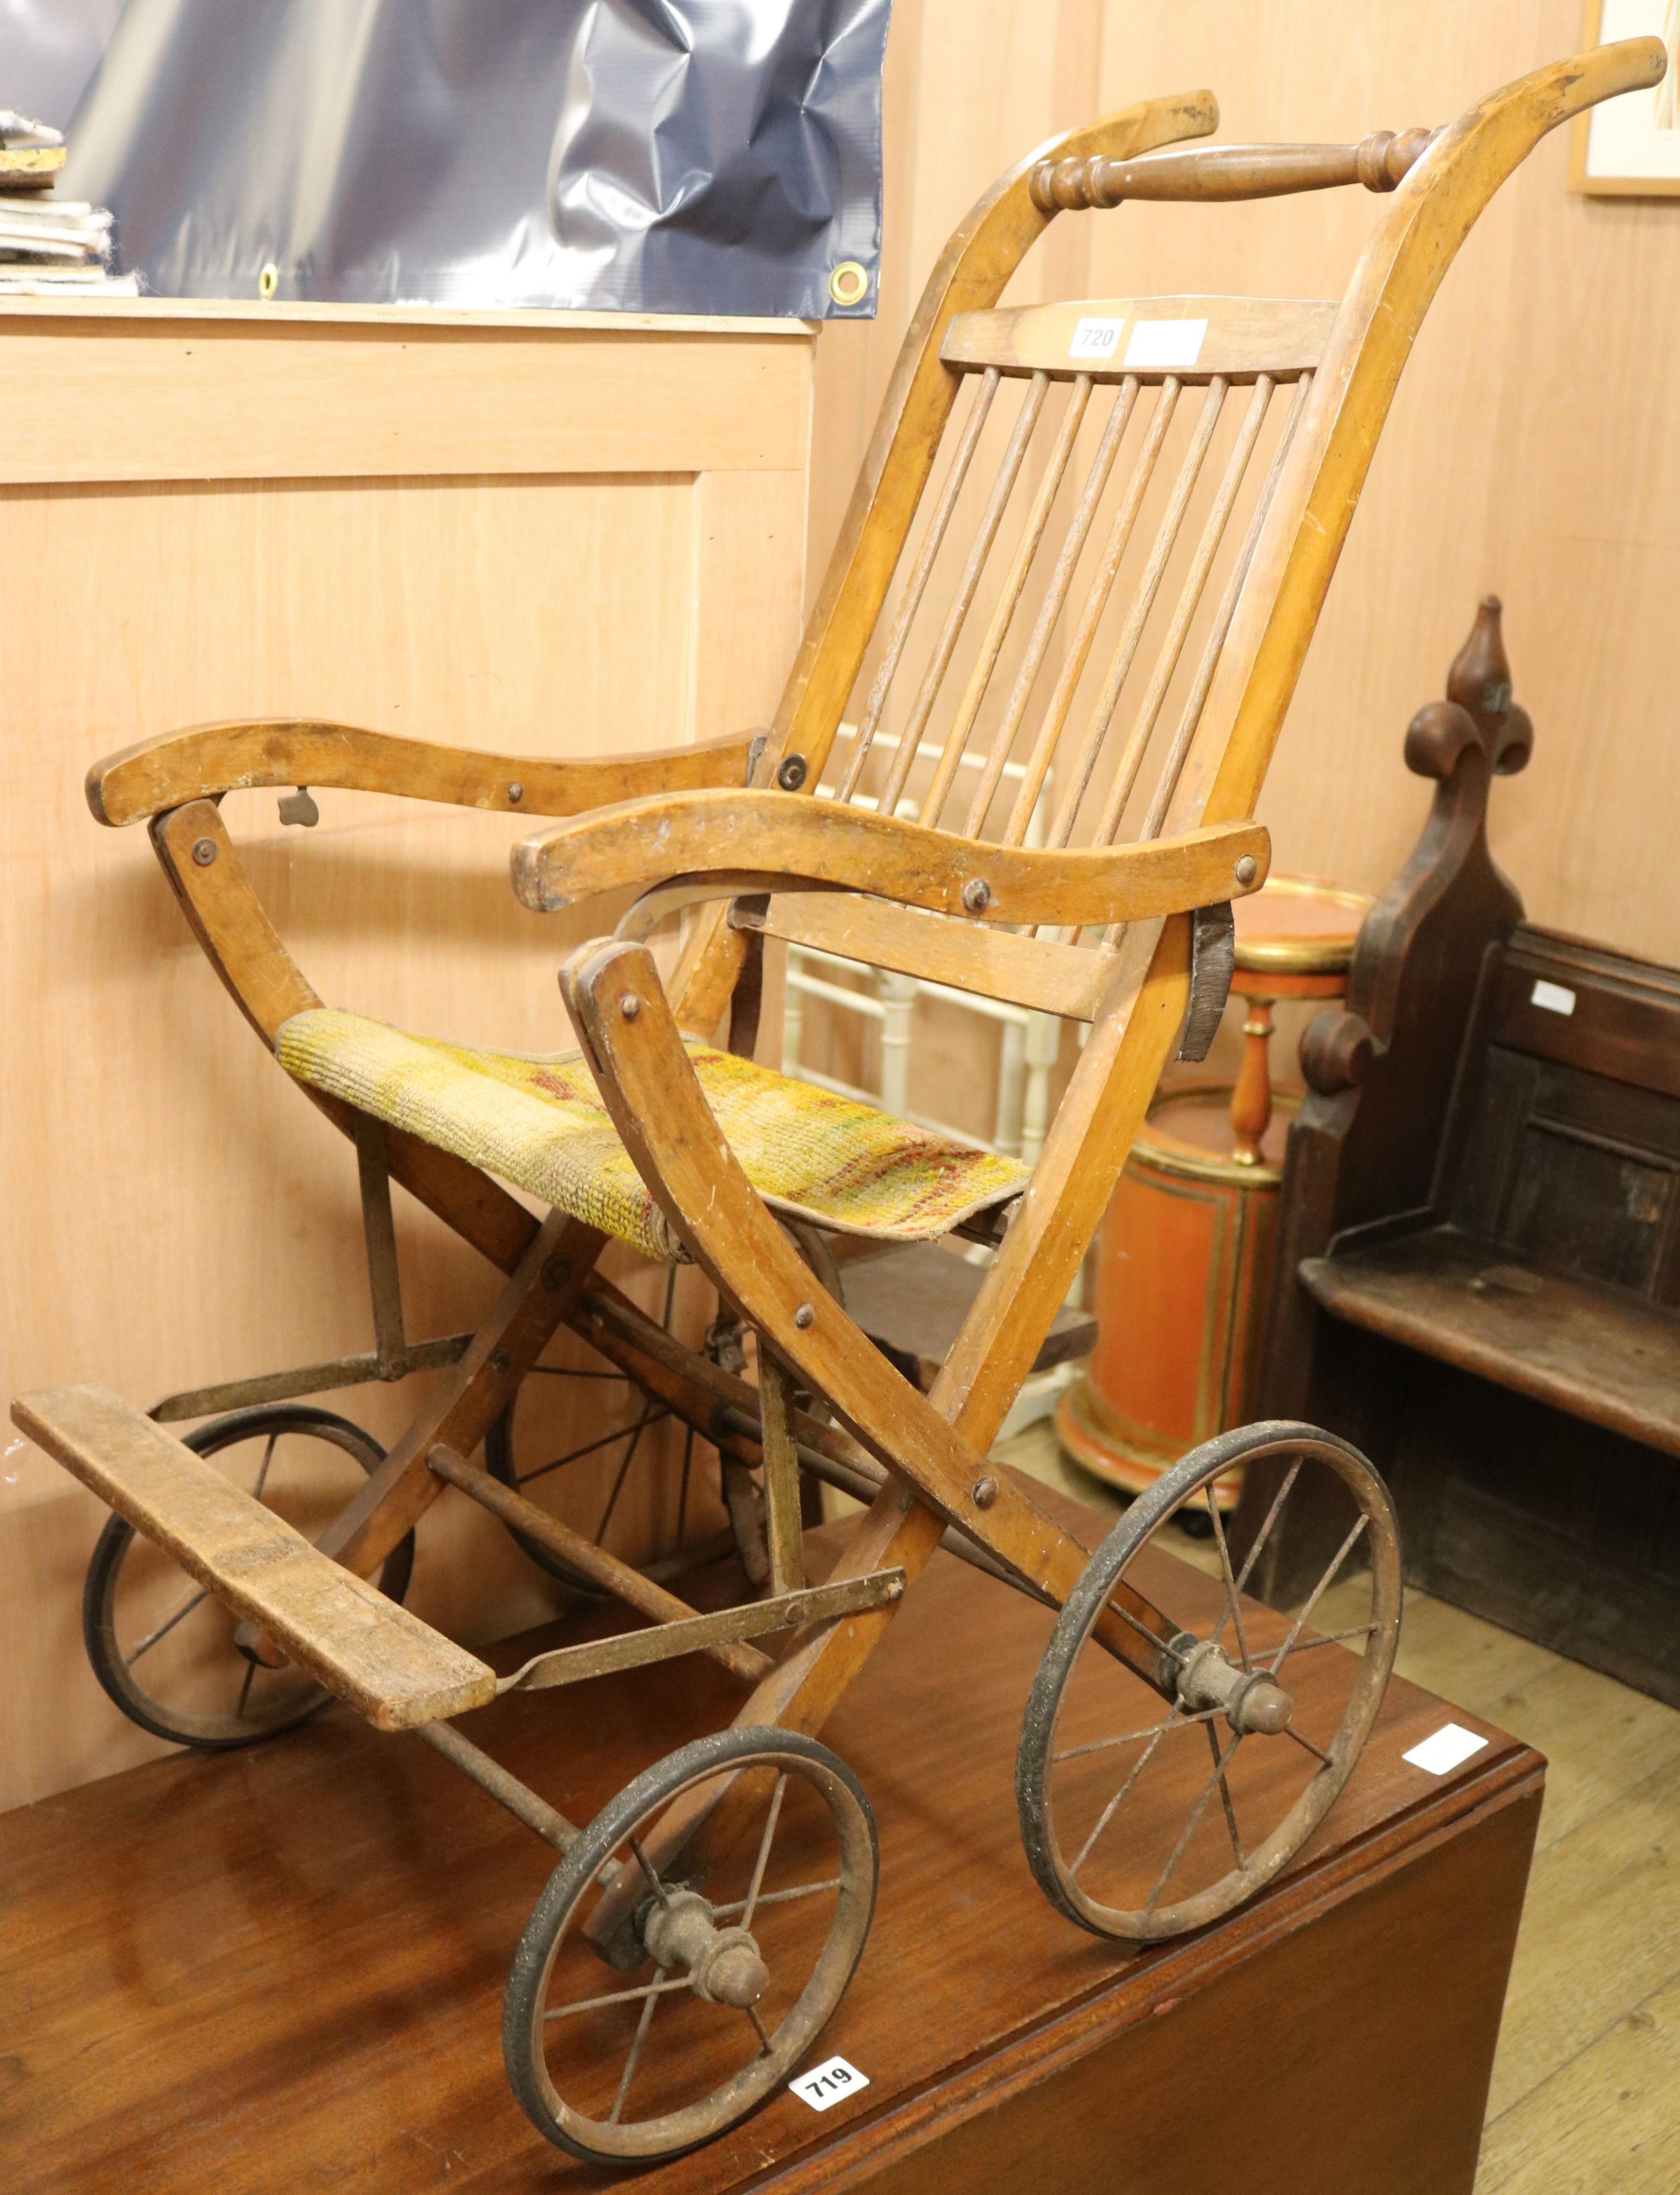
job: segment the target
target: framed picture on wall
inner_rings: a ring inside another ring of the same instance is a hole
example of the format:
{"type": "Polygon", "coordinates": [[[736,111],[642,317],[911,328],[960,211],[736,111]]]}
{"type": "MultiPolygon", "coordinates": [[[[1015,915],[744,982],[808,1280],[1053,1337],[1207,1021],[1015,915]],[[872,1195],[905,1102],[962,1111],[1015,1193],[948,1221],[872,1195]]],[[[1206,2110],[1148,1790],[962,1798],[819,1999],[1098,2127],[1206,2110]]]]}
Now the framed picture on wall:
{"type": "Polygon", "coordinates": [[[1636,37],[1658,36],[1665,39],[1669,56],[1668,71],[1660,85],[1612,100],[1577,117],[1573,124],[1568,187],[1583,194],[1614,197],[1680,197],[1680,0],[1587,0],[1582,47],[1636,37]]]}

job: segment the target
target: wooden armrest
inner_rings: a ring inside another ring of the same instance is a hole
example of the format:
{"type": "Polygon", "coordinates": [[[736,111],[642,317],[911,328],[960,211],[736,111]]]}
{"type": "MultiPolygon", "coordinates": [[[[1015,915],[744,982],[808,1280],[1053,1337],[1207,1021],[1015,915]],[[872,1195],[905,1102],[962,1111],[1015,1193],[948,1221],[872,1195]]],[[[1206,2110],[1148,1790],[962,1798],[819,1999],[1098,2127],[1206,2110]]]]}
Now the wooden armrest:
{"type": "Polygon", "coordinates": [[[743,859],[750,861],[753,890],[837,889],[855,890],[935,912],[1004,925],[1105,925],[1186,911],[1246,895],[1264,881],[1271,855],[1267,832],[1251,821],[1212,827],[1177,838],[1104,849],[1033,850],[976,842],[892,817],[776,791],[713,791],[635,800],[519,841],[511,855],[514,890],[523,904],[538,912],[553,912],[596,894],[626,887],[641,889],[712,870],[744,875],[743,859]]]}
{"type": "Polygon", "coordinates": [[[207,724],[159,735],[99,761],[88,774],[85,795],[96,821],[121,827],[197,799],[244,789],[286,786],[314,786],[397,794],[483,809],[542,815],[567,815],[648,794],[745,785],[755,732],[743,732],[708,742],[610,758],[572,760],[483,752],[328,723],[277,719],[207,724]]]}

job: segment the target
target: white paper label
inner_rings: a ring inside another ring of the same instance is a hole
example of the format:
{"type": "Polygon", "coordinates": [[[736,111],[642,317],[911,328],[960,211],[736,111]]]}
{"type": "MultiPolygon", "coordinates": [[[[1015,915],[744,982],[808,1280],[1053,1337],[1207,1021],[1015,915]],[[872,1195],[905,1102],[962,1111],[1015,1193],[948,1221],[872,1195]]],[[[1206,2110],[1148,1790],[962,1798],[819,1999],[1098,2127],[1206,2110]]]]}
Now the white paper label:
{"type": "Polygon", "coordinates": [[[1106,362],[1111,360],[1117,350],[1120,335],[1124,325],[1124,319],[1085,318],[1077,323],[1069,346],[1068,354],[1070,360],[1106,362]]]}
{"type": "Polygon", "coordinates": [[[1134,326],[1123,362],[1127,369],[1155,370],[1185,368],[1196,365],[1209,323],[1205,319],[1176,320],[1140,320],[1134,326]]]}
{"type": "Polygon", "coordinates": [[[1544,979],[1536,979],[1531,992],[1531,1003],[1538,1007],[1567,1017],[1573,1015],[1577,1002],[1574,990],[1544,979]]]}
{"type": "Polygon", "coordinates": [[[1403,1754],[1403,1760],[1438,1777],[1448,1773],[1487,1745],[1487,1739],[1450,1722],[1403,1754]]]}
{"type": "Polygon", "coordinates": [[[870,2085],[866,2077],[838,2054],[790,2082],[790,2090],[819,2113],[870,2085]]]}

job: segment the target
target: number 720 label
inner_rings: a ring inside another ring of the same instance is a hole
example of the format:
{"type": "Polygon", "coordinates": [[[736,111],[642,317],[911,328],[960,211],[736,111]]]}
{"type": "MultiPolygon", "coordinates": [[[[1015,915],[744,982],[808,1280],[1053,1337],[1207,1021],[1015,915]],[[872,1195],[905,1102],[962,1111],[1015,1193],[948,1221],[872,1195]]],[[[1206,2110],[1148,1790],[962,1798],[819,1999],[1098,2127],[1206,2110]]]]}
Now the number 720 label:
{"type": "Polygon", "coordinates": [[[812,2109],[821,2113],[869,2085],[868,2078],[843,2058],[837,2055],[792,2080],[789,2088],[812,2109]]]}

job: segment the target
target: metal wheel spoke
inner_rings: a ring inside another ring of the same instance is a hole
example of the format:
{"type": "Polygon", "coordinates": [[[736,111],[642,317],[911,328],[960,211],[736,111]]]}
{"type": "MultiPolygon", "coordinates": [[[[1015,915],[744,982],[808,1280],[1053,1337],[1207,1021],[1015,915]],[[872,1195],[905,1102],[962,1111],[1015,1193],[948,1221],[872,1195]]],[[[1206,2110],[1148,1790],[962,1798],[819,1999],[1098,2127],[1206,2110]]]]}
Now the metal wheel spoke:
{"type": "Polygon", "coordinates": [[[1153,1888],[1144,1910],[1146,1916],[1152,1913],[1201,1818],[1215,1787],[1223,1782],[1224,1774],[1243,1739],[1238,1732],[1215,1761],[1215,1765],[1153,1888]]]}
{"type": "Polygon", "coordinates": [[[1117,1602],[1111,1600],[1106,1604],[1106,1610],[1123,1621],[1158,1651],[1181,1665],[1186,1657],[1166,1641],[1162,1639],[1117,1602]]]}
{"type": "Polygon", "coordinates": [[[1298,1455],[1290,1468],[1246,1557],[1236,1581],[1238,1593],[1244,1589],[1275,1522],[1279,1515],[1305,1460],[1298,1455]]]}
{"type": "Polygon", "coordinates": [[[1198,1724],[1209,1722],[1223,1711],[1216,1707],[1186,1715],[1175,1713],[1160,1724],[1090,1742],[1050,1755],[1053,1765],[1155,1736],[1163,1735],[1169,1730],[1179,1727],[1190,1728],[1198,1724]]]}
{"type": "Polygon", "coordinates": [[[194,1593],[125,1657],[126,1663],[130,1668],[199,1604],[210,1597],[205,1587],[194,1593]]]}
{"type": "Polygon", "coordinates": [[[595,1537],[598,1544],[603,1543],[627,1474],[638,1447],[643,1432],[660,1413],[646,1412],[631,1431],[629,1444],[616,1476],[595,1537]]]}
{"type": "Polygon", "coordinates": [[[649,1992],[609,2118],[609,2123],[618,2123],[658,2000],[657,1993],[649,1992]]]}
{"type": "Polygon", "coordinates": [[[1167,1731],[1175,1725],[1170,1717],[1152,1739],[1104,1810],[1068,1870],[1071,1878],[1074,1877],[1142,1772],[1167,1731]]]}
{"type": "Polygon", "coordinates": [[[638,1838],[632,1834],[627,1840],[637,1863],[661,1905],[668,1910],[670,1900],[667,1889],[638,1838]]]}
{"type": "Polygon", "coordinates": [[[1316,1636],[1309,1640],[1294,1646],[1290,1651],[1294,1656],[1333,1643],[1344,1643],[1351,1639],[1370,1637],[1380,1628],[1374,1622],[1316,1636]]]}
{"type": "Polygon", "coordinates": [[[668,1270],[664,1302],[661,1322],[661,1327],[668,1334],[671,1331],[678,1267],[673,1263],[668,1270]]]}
{"type": "Polygon", "coordinates": [[[1286,1726],[1285,1734],[1292,1738],[1296,1743],[1318,1759],[1324,1766],[1330,1766],[1334,1765],[1331,1756],[1297,1731],[1291,1725],[1286,1726]]]}
{"type": "Polygon", "coordinates": [[[254,1660],[247,1662],[244,1676],[242,1679],[235,1711],[236,1715],[241,1717],[245,1714],[257,1665],[254,1660]]]}
{"type": "Polygon", "coordinates": [[[632,1384],[628,1375],[615,1372],[603,1372],[538,1364],[530,1368],[530,1374],[558,1378],[603,1382],[613,1382],[627,1385],[632,1384]]]}
{"type": "Polygon", "coordinates": [[[623,1438],[636,1428],[621,1427],[598,1437],[566,1454],[517,1478],[517,1484],[522,1488],[546,1475],[623,1438]]]}
{"type": "Polygon", "coordinates": [[[268,1472],[279,1437],[278,1431],[268,1437],[252,1491],[252,1499],[261,1501],[268,1472]]]}
{"type": "Polygon", "coordinates": [[[1234,1854],[1239,1869],[1246,1866],[1246,1860],[1237,1825],[1233,1805],[1227,1778],[1219,1760],[1220,1749],[1217,1735],[1209,1724],[1207,1733],[1210,1749],[1213,1754],[1224,1813],[1234,1854]]]}
{"type": "Polygon", "coordinates": [[[662,1978],[649,1984],[545,2010],[544,2020],[553,2020],[690,1986],[685,1975],[679,1978],[662,1978]]]}
{"type": "Polygon", "coordinates": [[[755,2007],[747,2007],[746,2011],[758,2037],[760,2047],[760,2055],[769,2055],[771,2048],[771,2039],[765,2028],[755,2007]]]}
{"type": "Polygon", "coordinates": [[[750,1927],[758,1901],[787,1785],[787,1775],[785,1772],[778,1775],[745,1902],[742,1926],[750,1927]]]}
{"type": "MultiPolygon", "coordinates": [[[[1218,1551],[1230,1616],[1233,1624],[1242,1667],[1245,1674],[1252,1672],[1253,1665],[1246,1641],[1227,1544],[1215,1495],[1213,1481],[1209,1482],[1204,1490],[1218,1551]]],[[[1225,1619],[1222,1615],[1212,1635],[1215,1645],[1223,1629],[1225,1619]]]]}
{"type": "Polygon", "coordinates": [[[1334,1580],[1342,1564],[1365,1530],[1369,1520],[1366,1513],[1361,1512],[1313,1591],[1269,1668],[1268,1674],[1275,1676],[1294,1649],[1296,1641],[1319,1599],[1334,1580]]]}
{"type": "Polygon", "coordinates": [[[676,1534],[677,1548],[680,1551],[684,1535],[696,1431],[690,1426],[686,1432],[679,1486],[676,1534]]]}
{"type": "MultiPolygon", "coordinates": [[[[758,1898],[756,1910],[818,1894],[824,1892],[836,1891],[843,1887],[843,1877],[836,1876],[820,1881],[764,1893],[758,1898]]],[[[724,1919],[745,1911],[747,1901],[743,1899],[713,1908],[713,1919],[724,1919]]]]}

